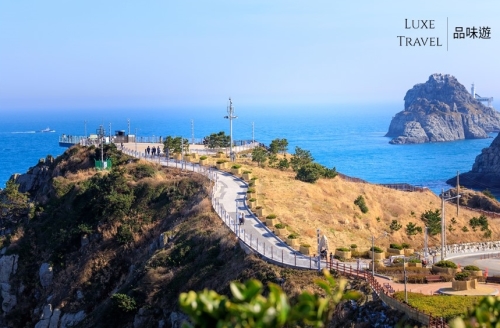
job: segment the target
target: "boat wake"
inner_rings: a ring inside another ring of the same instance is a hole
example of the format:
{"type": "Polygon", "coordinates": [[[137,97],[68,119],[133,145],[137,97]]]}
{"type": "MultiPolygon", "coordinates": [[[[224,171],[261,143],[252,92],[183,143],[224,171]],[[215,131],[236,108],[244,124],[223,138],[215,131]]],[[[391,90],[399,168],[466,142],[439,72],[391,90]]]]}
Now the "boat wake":
{"type": "Polygon", "coordinates": [[[23,134],[32,133],[36,133],[36,131],[18,131],[16,132],[11,132],[14,134],[23,134]]]}

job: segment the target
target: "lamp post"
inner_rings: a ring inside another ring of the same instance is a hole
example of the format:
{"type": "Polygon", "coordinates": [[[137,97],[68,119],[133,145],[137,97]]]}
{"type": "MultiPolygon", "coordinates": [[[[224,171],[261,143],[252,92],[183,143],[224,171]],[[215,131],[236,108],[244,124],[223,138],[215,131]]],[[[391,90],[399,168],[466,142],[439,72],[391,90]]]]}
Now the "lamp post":
{"type": "Polygon", "coordinates": [[[403,255],[403,261],[404,279],[404,285],[405,303],[409,304],[408,303],[407,288],[407,278],[406,265],[405,258],[403,255]]]}
{"type": "Polygon", "coordinates": [[[375,271],[375,263],[374,258],[375,252],[374,245],[374,241],[383,237],[387,236],[387,232],[383,232],[385,233],[381,236],[377,238],[376,239],[374,235],[372,235],[372,277],[374,277],[375,271]]]}
{"type": "Polygon", "coordinates": [[[445,198],[444,189],[442,189],[441,197],[442,203],[441,201],[442,208],[441,215],[441,260],[445,260],[445,255],[446,249],[445,251],[446,239],[446,234],[445,213],[445,201],[457,198],[459,198],[462,196],[458,193],[457,196],[445,198]]]}
{"type": "Polygon", "coordinates": [[[234,109],[232,105],[232,101],[230,97],[229,100],[229,105],[227,111],[228,115],[226,116],[224,116],[224,118],[229,119],[230,125],[230,157],[231,161],[235,162],[235,156],[233,152],[233,147],[232,128],[232,120],[238,117],[236,116],[234,116],[234,109]]]}

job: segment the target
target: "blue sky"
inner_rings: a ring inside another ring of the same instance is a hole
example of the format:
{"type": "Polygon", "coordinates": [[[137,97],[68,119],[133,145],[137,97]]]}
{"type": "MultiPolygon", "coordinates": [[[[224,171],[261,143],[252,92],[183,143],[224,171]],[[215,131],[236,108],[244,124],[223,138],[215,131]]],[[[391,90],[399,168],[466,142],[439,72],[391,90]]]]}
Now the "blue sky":
{"type": "Polygon", "coordinates": [[[172,1],[92,1],[14,1],[0,0],[0,110],[63,108],[155,108],[226,105],[229,96],[241,107],[321,105],[354,103],[359,104],[402,104],[407,90],[417,83],[425,82],[430,74],[437,72],[454,74],[468,89],[474,81],[479,94],[500,99],[498,55],[500,51],[500,25],[496,24],[500,10],[500,1],[433,1],[425,0],[399,1],[298,1],[294,0],[172,1]],[[455,26],[470,27],[487,26],[491,28],[491,40],[470,39],[452,40],[452,33],[455,26]],[[399,47],[398,35],[413,37],[439,37],[442,47],[399,47]],[[405,30],[405,19],[434,19],[435,30],[405,30]]]}

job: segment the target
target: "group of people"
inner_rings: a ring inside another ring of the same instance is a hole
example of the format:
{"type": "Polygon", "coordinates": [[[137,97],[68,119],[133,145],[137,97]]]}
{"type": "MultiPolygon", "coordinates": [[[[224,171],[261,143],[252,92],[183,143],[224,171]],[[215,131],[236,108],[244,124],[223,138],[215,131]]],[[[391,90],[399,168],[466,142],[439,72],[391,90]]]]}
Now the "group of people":
{"type": "Polygon", "coordinates": [[[151,153],[151,156],[160,156],[161,151],[159,146],[150,148],[150,146],[149,145],[146,149],[146,155],[148,155],[148,157],[151,153]]]}

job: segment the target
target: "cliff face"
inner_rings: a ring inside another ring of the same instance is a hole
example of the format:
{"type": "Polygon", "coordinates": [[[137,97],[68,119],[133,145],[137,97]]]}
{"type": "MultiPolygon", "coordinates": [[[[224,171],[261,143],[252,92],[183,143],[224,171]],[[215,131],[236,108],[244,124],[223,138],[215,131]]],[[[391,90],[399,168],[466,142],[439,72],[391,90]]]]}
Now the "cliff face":
{"type": "MultiPolygon", "coordinates": [[[[493,192],[500,193],[500,133],[493,141],[489,147],[483,149],[481,153],[476,158],[471,170],[466,173],[460,174],[460,185],[480,190],[489,189],[493,192]]],[[[455,186],[455,179],[452,178],[446,182],[455,186]]]]}
{"type": "Polygon", "coordinates": [[[497,111],[482,104],[474,98],[456,78],[448,74],[432,74],[427,82],[418,84],[408,91],[404,99],[405,103],[405,109],[397,114],[392,119],[387,136],[394,138],[389,143],[396,144],[404,144],[447,141],[464,139],[487,138],[489,132],[500,131],[500,115],[497,111]]]}

